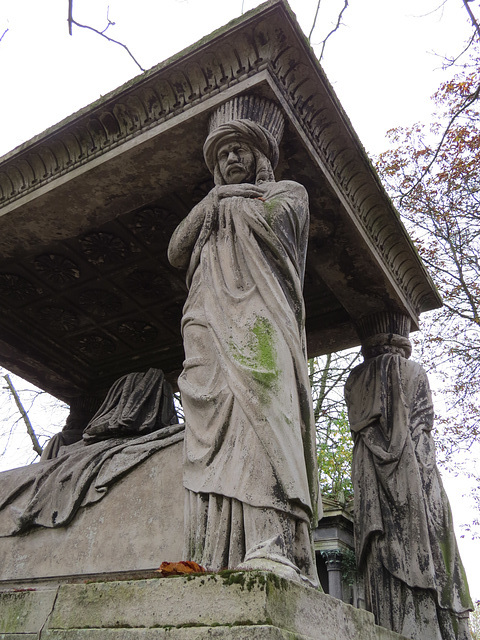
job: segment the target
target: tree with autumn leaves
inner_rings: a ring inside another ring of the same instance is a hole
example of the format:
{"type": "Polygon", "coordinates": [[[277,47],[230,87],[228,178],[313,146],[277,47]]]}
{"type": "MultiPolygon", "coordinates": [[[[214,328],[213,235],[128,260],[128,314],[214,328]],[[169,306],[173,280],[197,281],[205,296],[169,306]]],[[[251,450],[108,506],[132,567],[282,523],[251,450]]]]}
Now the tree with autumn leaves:
{"type": "Polygon", "coordinates": [[[308,362],[317,438],[317,455],[320,485],[322,496],[331,498],[344,505],[351,503],[353,496],[353,487],[351,479],[351,473],[353,446],[343,395],[343,389],[347,378],[352,368],[361,362],[361,356],[358,349],[335,353],[311,359],[308,362]]]}
{"type": "MultiPolygon", "coordinates": [[[[480,104],[480,54],[476,50],[451,80],[443,84],[433,97],[436,112],[433,125],[419,124],[409,128],[397,128],[388,132],[392,147],[378,158],[377,169],[443,299],[444,307],[422,317],[421,332],[411,335],[415,346],[415,358],[423,363],[431,375],[436,394],[436,416],[438,456],[443,465],[477,478],[476,487],[480,487],[480,475],[471,464],[472,456],[462,455],[480,447],[480,104]]],[[[310,364],[319,440],[319,458],[324,490],[331,495],[350,487],[341,483],[341,469],[345,473],[345,462],[348,458],[348,444],[345,440],[345,419],[340,406],[327,402],[333,392],[329,386],[335,377],[328,369],[332,361],[325,359],[315,366],[310,364]],[[323,401],[323,386],[330,392],[323,401]]],[[[480,492],[474,494],[480,512],[480,492]]],[[[480,523],[477,517],[471,528],[480,523]]],[[[341,376],[342,384],[348,371],[341,376]]]]}
{"type": "MultiPolygon", "coordinates": [[[[426,316],[420,336],[412,336],[416,344],[416,358],[421,360],[441,388],[443,401],[437,398],[437,422],[440,459],[448,465],[451,453],[460,449],[470,450],[480,445],[480,120],[480,55],[477,50],[453,78],[441,86],[433,98],[436,108],[436,122],[430,126],[418,124],[410,128],[398,128],[389,132],[392,148],[380,156],[377,165],[382,180],[393,199],[443,299],[444,307],[426,316]]],[[[455,464],[458,470],[458,455],[455,464]]]]}

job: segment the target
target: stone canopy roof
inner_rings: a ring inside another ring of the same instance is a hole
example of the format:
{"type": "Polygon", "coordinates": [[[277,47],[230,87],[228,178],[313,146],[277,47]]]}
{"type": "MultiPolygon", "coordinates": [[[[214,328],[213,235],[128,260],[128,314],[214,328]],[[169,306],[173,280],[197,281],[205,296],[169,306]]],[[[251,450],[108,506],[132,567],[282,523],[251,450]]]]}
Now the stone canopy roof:
{"type": "Polygon", "coordinates": [[[286,125],[276,177],[301,182],[310,193],[311,223],[305,287],[308,341],[310,356],[359,344],[356,321],[386,309],[409,315],[415,328],[420,314],[442,303],[396,212],[385,193],[351,125],[285,0],[271,0],[58,124],[0,159],[0,363],[65,401],[86,394],[99,394],[122,374],[152,366],[161,367],[174,382],[184,360],[179,320],[186,293],[183,274],[169,266],[165,251],[172,231],[213,184],[202,155],[209,114],[221,103],[239,94],[252,93],[275,100],[284,112],[286,125]]]}

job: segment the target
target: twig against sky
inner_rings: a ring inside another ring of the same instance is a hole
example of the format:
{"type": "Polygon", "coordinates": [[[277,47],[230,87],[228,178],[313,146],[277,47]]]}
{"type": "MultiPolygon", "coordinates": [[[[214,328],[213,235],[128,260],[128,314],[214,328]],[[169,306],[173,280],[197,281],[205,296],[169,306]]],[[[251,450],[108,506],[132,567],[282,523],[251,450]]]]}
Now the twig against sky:
{"type": "Polygon", "coordinates": [[[311,40],[312,35],[315,28],[318,15],[320,7],[321,1],[322,0],[318,0],[314,19],[308,38],[309,43],[311,40]]]}
{"type": "Polygon", "coordinates": [[[339,29],[343,15],[349,4],[349,0],[344,0],[344,5],[338,16],[337,22],[335,26],[327,35],[323,41],[321,51],[319,57],[319,61],[321,61],[323,56],[326,44],[329,38],[339,29]]]}
{"type": "Polygon", "coordinates": [[[408,190],[400,195],[399,202],[402,205],[404,198],[412,194],[425,177],[430,171],[437,159],[447,136],[451,128],[460,115],[477,100],[480,98],[480,85],[478,85],[474,93],[467,97],[463,104],[451,117],[445,129],[432,157],[415,182],[408,190]]]}
{"type": "Polygon", "coordinates": [[[38,440],[30,420],[26,411],[25,410],[17,392],[8,374],[3,376],[7,384],[9,390],[12,395],[23,420],[26,426],[27,431],[32,443],[33,449],[38,455],[41,455],[43,450],[38,440]]]}
{"type": "Polygon", "coordinates": [[[480,27],[476,18],[473,13],[469,4],[469,0],[463,0],[463,3],[473,25],[476,32],[480,39],[480,27]]]}
{"type": "Polygon", "coordinates": [[[73,13],[73,0],[68,0],[68,19],[69,31],[69,35],[72,35],[72,31],[73,13]]]}
{"type": "Polygon", "coordinates": [[[468,51],[473,44],[477,36],[478,35],[474,32],[470,38],[461,52],[453,57],[448,57],[444,58],[443,67],[446,69],[455,66],[463,55],[468,52],[468,51]]]}
{"type": "Polygon", "coordinates": [[[73,0],[68,0],[68,16],[69,34],[72,35],[72,25],[89,30],[99,35],[108,41],[118,45],[125,49],[125,50],[142,72],[145,72],[145,70],[138,61],[127,46],[123,43],[106,35],[107,29],[115,24],[114,22],[110,20],[107,9],[107,26],[103,30],[99,30],[93,27],[79,23],[73,17],[73,0]]]}

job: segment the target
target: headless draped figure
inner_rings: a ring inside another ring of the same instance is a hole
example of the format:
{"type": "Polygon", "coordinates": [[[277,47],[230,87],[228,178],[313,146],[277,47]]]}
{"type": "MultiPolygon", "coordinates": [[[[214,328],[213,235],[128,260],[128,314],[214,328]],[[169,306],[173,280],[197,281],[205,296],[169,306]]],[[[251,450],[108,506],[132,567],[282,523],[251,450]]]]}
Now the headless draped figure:
{"type": "Polygon", "coordinates": [[[464,571],[455,539],[451,512],[436,463],[432,432],[434,411],[427,375],[420,365],[409,360],[411,346],[407,337],[393,334],[378,334],[363,342],[364,363],[353,369],[346,383],[345,394],[350,425],[354,440],[352,475],[354,485],[356,554],[360,571],[364,577],[367,608],[375,614],[376,623],[413,640],[471,640],[468,624],[468,610],[472,608],[464,571]]]}

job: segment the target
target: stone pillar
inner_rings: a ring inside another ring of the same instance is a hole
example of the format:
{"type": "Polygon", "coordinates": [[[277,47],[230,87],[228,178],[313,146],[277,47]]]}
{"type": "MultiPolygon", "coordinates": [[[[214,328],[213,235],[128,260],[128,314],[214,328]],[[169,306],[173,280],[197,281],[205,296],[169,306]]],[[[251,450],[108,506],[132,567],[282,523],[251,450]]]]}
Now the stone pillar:
{"type": "Polygon", "coordinates": [[[328,573],[328,590],[330,595],[341,600],[343,599],[342,579],[342,551],[338,549],[334,549],[332,550],[322,551],[321,555],[325,563],[328,573]]]}
{"type": "Polygon", "coordinates": [[[359,569],[365,579],[366,608],[374,614],[377,624],[414,640],[429,638],[470,638],[467,623],[469,600],[468,589],[454,534],[449,505],[436,464],[433,437],[434,409],[426,371],[420,365],[410,360],[411,344],[408,338],[410,321],[406,315],[393,311],[369,317],[357,323],[364,361],[351,372],[345,386],[345,396],[350,426],[354,441],[352,475],[354,490],[354,521],[357,557],[362,561],[359,569]]]}

